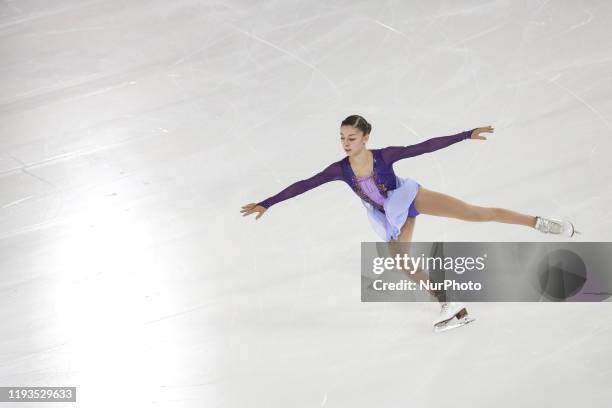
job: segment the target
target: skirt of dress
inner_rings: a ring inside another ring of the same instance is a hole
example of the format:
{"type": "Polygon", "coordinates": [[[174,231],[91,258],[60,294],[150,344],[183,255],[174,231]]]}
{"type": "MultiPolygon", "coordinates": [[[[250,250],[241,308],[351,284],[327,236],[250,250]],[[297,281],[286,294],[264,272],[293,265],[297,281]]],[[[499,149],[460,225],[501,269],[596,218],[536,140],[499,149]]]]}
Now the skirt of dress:
{"type": "Polygon", "coordinates": [[[403,178],[396,176],[396,189],[388,191],[387,198],[384,203],[383,207],[385,211],[384,213],[374,207],[363,199],[362,202],[367,211],[367,215],[375,232],[386,242],[397,239],[405,222],[408,217],[416,217],[419,213],[415,208],[414,203],[418,190],[421,185],[417,182],[409,178],[403,178]]]}

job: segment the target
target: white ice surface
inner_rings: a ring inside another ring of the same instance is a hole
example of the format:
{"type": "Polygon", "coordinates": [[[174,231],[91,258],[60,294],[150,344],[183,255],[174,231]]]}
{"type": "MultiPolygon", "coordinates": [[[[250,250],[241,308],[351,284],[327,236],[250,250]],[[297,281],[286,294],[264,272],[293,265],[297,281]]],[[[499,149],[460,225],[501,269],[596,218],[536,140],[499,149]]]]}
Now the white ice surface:
{"type": "MultiPolygon", "coordinates": [[[[497,130],[487,141],[467,141],[434,153],[398,162],[395,171],[428,187],[475,204],[508,208],[531,214],[570,218],[583,233],[577,241],[611,241],[612,182],[612,3],[601,1],[317,1],[5,0],[0,7],[0,386],[77,386],[77,407],[577,407],[608,407],[612,402],[612,308],[610,303],[473,303],[469,311],[479,320],[467,327],[435,336],[430,324],[438,310],[434,303],[360,303],[360,242],[377,240],[359,200],[342,182],[332,182],[275,206],[259,219],[241,217],[240,206],[265,198],[342,158],[338,124],[349,114],[360,113],[374,125],[369,148],[409,144],[490,124],[497,130]]],[[[524,227],[495,223],[472,223],[423,215],[416,218],[415,241],[542,241],[557,240],[524,227]]]]}

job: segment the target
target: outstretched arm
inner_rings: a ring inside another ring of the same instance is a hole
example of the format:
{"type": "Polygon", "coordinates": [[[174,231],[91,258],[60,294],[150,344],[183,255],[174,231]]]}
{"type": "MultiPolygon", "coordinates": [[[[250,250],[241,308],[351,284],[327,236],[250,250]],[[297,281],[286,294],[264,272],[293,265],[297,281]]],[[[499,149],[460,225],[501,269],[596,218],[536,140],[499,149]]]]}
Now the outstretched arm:
{"type": "Polygon", "coordinates": [[[474,129],[456,134],[432,138],[423,142],[417,144],[405,146],[391,146],[381,149],[382,158],[386,163],[391,164],[399,160],[435,151],[451,145],[460,141],[471,138],[474,129]]]}
{"type": "Polygon", "coordinates": [[[330,181],[339,180],[342,178],[342,168],[340,162],[335,162],[320,172],[307,179],[301,180],[292,184],[277,194],[262,201],[256,204],[266,208],[268,208],[277,203],[288,199],[305,192],[330,181]]]}

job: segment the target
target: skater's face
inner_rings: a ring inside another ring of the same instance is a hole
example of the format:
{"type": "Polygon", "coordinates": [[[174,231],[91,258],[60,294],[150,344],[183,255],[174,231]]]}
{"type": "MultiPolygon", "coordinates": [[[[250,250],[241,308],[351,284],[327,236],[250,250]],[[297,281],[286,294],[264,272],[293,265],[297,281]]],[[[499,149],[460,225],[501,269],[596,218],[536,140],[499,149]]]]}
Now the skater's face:
{"type": "Polygon", "coordinates": [[[346,126],[341,126],[340,137],[341,135],[341,143],[344,150],[348,156],[352,156],[360,153],[362,149],[365,149],[365,146],[369,138],[369,134],[365,134],[359,129],[352,126],[344,125],[346,126]]]}

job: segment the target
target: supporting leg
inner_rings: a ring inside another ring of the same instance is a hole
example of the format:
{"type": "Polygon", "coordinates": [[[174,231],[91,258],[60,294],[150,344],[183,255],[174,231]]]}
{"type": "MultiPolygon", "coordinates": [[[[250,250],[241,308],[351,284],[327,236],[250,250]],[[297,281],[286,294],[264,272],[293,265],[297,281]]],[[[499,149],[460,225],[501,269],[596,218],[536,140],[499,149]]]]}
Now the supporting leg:
{"type": "MultiPolygon", "coordinates": [[[[390,253],[394,256],[398,254],[410,256],[409,249],[409,245],[412,241],[412,238],[416,217],[408,217],[401,230],[397,240],[391,240],[389,243],[389,247],[390,253]]],[[[420,268],[419,268],[413,273],[409,270],[402,270],[411,279],[418,283],[422,281],[429,282],[429,276],[420,268]]],[[[429,290],[430,294],[436,299],[441,302],[445,301],[443,291],[429,290]]]]}

